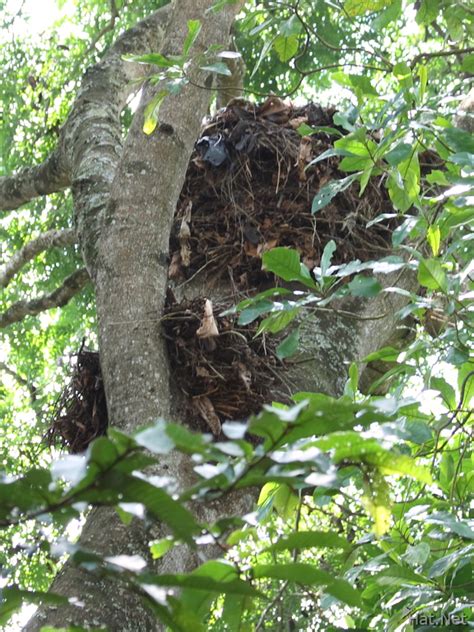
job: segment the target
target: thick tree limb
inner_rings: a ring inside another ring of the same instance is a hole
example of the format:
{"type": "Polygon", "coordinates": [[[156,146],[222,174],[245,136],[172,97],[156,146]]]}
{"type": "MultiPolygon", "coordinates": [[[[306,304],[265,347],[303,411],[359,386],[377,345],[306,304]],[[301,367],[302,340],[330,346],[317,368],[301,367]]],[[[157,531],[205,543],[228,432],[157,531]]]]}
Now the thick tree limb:
{"type": "Polygon", "coordinates": [[[77,241],[76,234],[74,229],[66,229],[62,230],[51,230],[42,234],[37,238],[30,241],[14,254],[9,261],[0,268],[0,288],[5,288],[22,267],[40,253],[52,247],[60,247],[72,245],[77,241]]]}
{"type": "Polygon", "coordinates": [[[0,177],[0,210],[13,210],[33,199],[40,196],[50,194],[67,188],[70,184],[69,174],[65,168],[60,149],[56,149],[43,163],[37,166],[24,169],[14,176],[0,177]]]}
{"type": "Polygon", "coordinates": [[[138,54],[159,50],[165,28],[171,9],[166,5],[120,36],[101,61],[87,71],[71,112],[61,132],[57,148],[41,165],[21,170],[17,174],[0,178],[0,210],[13,210],[38,196],[50,194],[68,187],[76,180],[76,185],[85,188],[91,187],[91,162],[99,158],[103,161],[103,172],[108,172],[108,177],[103,176],[105,189],[108,190],[121,150],[121,132],[119,116],[129,95],[136,89],[136,81],[146,75],[147,67],[142,64],[126,62],[122,57],[126,54],[138,54]]]}
{"type": "Polygon", "coordinates": [[[76,271],[64,280],[62,285],[49,294],[43,296],[29,301],[19,301],[6,310],[0,317],[0,329],[4,328],[13,323],[21,321],[26,316],[31,315],[33,316],[55,307],[61,307],[68,303],[70,299],[80,291],[86,285],[89,280],[89,276],[85,268],[76,271]]]}

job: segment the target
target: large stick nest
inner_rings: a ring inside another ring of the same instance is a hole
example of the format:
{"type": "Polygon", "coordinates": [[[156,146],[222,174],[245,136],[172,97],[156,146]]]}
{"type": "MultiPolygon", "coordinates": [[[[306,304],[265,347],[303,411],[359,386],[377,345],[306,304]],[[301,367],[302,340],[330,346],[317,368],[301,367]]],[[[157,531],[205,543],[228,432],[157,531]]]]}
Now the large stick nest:
{"type": "Polygon", "coordinates": [[[335,128],[332,118],[335,110],[322,108],[312,103],[295,109],[273,96],[258,107],[240,99],[219,112],[204,129],[189,167],[177,210],[171,241],[170,277],[179,282],[204,269],[212,277],[230,274],[237,287],[243,291],[261,287],[266,280],[260,266],[262,253],[276,246],[290,246],[297,249],[310,269],[319,264],[323,248],[331,238],[338,244],[333,263],[344,263],[356,258],[366,260],[387,252],[393,226],[386,222],[378,222],[368,230],[367,223],[379,214],[394,211],[380,178],[371,178],[362,198],[359,197],[359,184],[355,183],[334,197],[328,205],[315,215],[311,213],[312,200],[319,190],[330,181],[349,175],[338,170],[339,158],[334,156],[310,166],[310,161],[330,148],[340,135],[324,130],[305,137],[296,131],[301,126],[335,128]]]}
{"type": "MultiPolygon", "coordinates": [[[[245,293],[263,289],[275,281],[261,269],[261,254],[277,245],[297,248],[309,269],[319,264],[323,248],[332,238],[338,246],[332,262],[343,263],[356,258],[366,260],[389,251],[393,224],[380,222],[367,229],[367,223],[381,213],[392,212],[392,206],[379,177],[370,180],[361,199],[357,183],[337,194],[327,206],[313,216],[310,206],[315,195],[327,182],[347,176],[338,169],[339,157],[331,157],[308,167],[310,161],[331,147],[339,135],[326,129],[304,137],[296,130],[304,124],[314,127],[334,128],[332,109],[324,109],[312,103],[295,109],[274,96],[258,106],[239,99],[219,112],[204,128],[190,163],[177,208],[170,244],[170,279],[179,283],[203,271],[216,282],[223,273],[236,289],[245,293]]],[[[258,323],[240,328],[234,318],[220,315],[224,305],[213,306],[204,299],[178,303],[169,297],[163,321],[163,333],[166,338],[174,381],[186,396],[188,421],[193,426],[219,434],[223,420],[244,419],[272,400],[285,400],[282,364],[274,357],[272,340],[254,337],[258,323]]],[[[76,359],[71,379],[58,402],[48,434],[49,443],[59,443],[73,452],[82,452],[92,440],[106,431],[108,420],[98,353],[81,349],[76,359]]]]}

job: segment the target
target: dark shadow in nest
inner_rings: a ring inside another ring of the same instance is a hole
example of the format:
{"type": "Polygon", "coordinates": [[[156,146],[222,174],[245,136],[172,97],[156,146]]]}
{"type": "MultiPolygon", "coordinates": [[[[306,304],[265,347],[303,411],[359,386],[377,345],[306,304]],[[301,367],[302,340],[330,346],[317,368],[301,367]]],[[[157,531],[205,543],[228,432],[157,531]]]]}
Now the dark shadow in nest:
{"type": "Polygon", "coordinates": [[[222,422],[229,420],[246,420],[250,415],[258,413],[264,404],[274,401],[289,402],[289,392],[282,379],[283,365],[275,355],[276,340],[261,336],[255,337],[259,322],[240,327],[235,316],[220,314],[231,305],[213,304],[206,299],[198,298],[193,300],[179,302],[169,301],[162,323],[164,335],[167,341],[173,381],[186,397],[186,419],[192,427],[220,436],[222,422]]]}
{"type": "Polygon", "coordinates": [[[105,434],[108,424],[108,418],[106,401],[101,372],[99,356],[97,352],[86,350],[83,344],[75,358],[72,374],[69,383],[56,403],[51,422],[45,438],[50,446],[57,445],[66,449],[72,454],[83,452],[94,439],[105,434]]]}
{"type": "Polygon", "coordinates": [[[341,158],[335,155],[309,166],[310,162],[327,150],[346,132],[333,124],[334,109],[324,109],[312,103],[302,107],[294,108],[274,96],[259,106],[240,99],[218,113],[204,129],[190,163],[178,207],[170,243],[171,260],[170,278],[180,282],[205,269],[212,279],[230,271],[238,290],[260,289],[271,280],[261,269],[261,253],[277,246],[289,246],[298,250],[304,262],[311,269],[319,263],[325,245],[332,239],[338,245],[332,263],[343,263],[356,259],[366,260],[386,255],[391,249],[391,236],[398,219],[388,219],[367,228],[367,223],[382,213],[393,213],[393,207],[380,177],[370,179],[363,196],[359,197],[359,183],[355,183],[336,195],[329,204],[313,215],[311,211],[313,198],[326,183],[350,175],[337,169],[341,158]],[[304,125],[323,130],[303,137],[297,130],[304,125]]]}

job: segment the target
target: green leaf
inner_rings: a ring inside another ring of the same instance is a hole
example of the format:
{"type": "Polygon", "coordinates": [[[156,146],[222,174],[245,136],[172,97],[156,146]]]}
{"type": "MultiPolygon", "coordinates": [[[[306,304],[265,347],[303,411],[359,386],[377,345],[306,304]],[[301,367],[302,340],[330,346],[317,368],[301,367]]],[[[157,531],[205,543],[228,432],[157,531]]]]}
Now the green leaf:
{"type": "Polygon", "coordinates": [[[350,383],[352,391],[354,394],[357,392],[359,381],[359,372],[357,363],[353,362],[352,362],[349,368],[349,375],[350,383]]]}
{"type": "Polygon", "coordinates": [[[267,331],[271,333],[276,334],[281,331],[298,316],[299,312],[298,308],[289,308],[273,313],[262,321],[259,326],[257,331],[257,335],[267,331]]]}
{"type": "Polygon", "coordinates": [[[216,62],[204,66],[200,66],[200,69],[215,73],[221,75],[227,76],[231,76],[232,74],[230,70],[227,65],[223,62],[216,62]]]}
{"type": "Polygon", "coordinates": [[[387,7],[391,4],[392,0],[346,0],[344,4],[344,8],[348,15],[352,17],[358,16],[368,12],[374,12],[379,11],[387,7]]]}
{"type": "Polygon", "coordinates": [[[321,277],[325,277],[330,266],[333,254],[336,250],[336,245],[335,241],[331,239],[325,246],[321,258],[320,266],[321,272],[321,277]]]}
{"type": "Polygon", "coordinates": [[[435,258],[439,253],[441,241],[441,233],[439,225],[429,225],[427,232],[427,240],[431,248],[432,253],[435,258]]]}
{"type": "Polygon", "coordinates": [[[168,525],[175,536],[187,542],[192,543],[192,536],[201,530],[193,516],[183,505],[173,499],[162,489],[151,484],[145,480],[113,470],[101,476],[101,484],[107,489],[113,490],[119,495],[122,502],[138,502],[143,504],[154,517],[168,525]]]}
{"type": "Polygon", "coordinates": [[[136,56],[124,56],[124,59],[128,61],[133,61],[142,63],[151,64],[164,68],[170,68],[179,65],[178,60],[167,57],[159,53],[152,53],[136,56]]]}
{"type": "Polygon", "coordinates": [[[419,264],[417,277],[420,284],[425,287],[432,290],[439,290],[443,292],[447,292],[447,276],[440,262],[435,259],[423,259],[419,264]]]}
{"type": "MultiPolygon", "coordinates": [[[[332,127],[322,126],[311,126],[303,122],[296,130],[301,136],[306,136],[314,134],[324,133],[330,136],[336,136],[341,137],[342,133],[338,130],[332,127]]],[[[337,152],[331,155],[339,155],[337,152]]],[[[327,154],[329,150],[323,153],[327,154]]]]}
{"type": "Polygon", "coordinates": [[[348,285],[348,289],[353,296],[364,297],[373,297],[379,294],[382,289],[381,284],[373,277],[369,277],[359,274],[351,280],[348,285]]]}
{"type": "Polygon", "coordinates": [[[174,540],[169,538],[164,538],[154,542],[150,546],[150,551],[152,555],[153,559],[159,559],[169,551],[175,544],[174,540]]]}
{"type": "Polygon", "coordinates": [[[474,155],[474,140],[472,134],[464,131],[458,128],[448,128],[443,131],[444,136],[451,147],[453,147],[456,153],[466,152],[474,155]]]}
{"type": "Polygon", "coordinates": [[[253,304],[249,307],[242,310],[239,316],[238,320],[238,324],[245,326],[249,324],[254,321],[262,315],[271,311],[274,307],[274,303],[270,301],[266,300],[262,300],[253,304]]]}
{"type": "Polygon", "coordinates": [[[359,174],[357,173],[340,180],[335,180],[322,187],[313,199],[311,210],[313,214],[317,213],[330,203],[335,196],[348,188],[352,184],[359,174]]]}
{"type": "Polygon", "coordinates": [[[158,121],[158,116],[160,107],[165,97],[169,94],[169,90],[160,90],[151,100],[147,105],[144,110],[144,121],[143,130],[145,134],[149,135],[153,133],[156,128],[158,121]]]}
{"type": "Polygon", "coordinates": [[[360,593],[353,588],[349,583],[341,579],[335,578],[330,574],[311,565],[297,562],[288,562],[285,564],[261,564],[254,566],[253,571],[254,578],[269,578],[293,582],[298,584],[314,586],[324,586],[327,592],[333,595],[348,605],[355,606],[361,606],[361,602],[360,593]]]}
{"type": "Polygon", "coordinates": [[[301,33],[303,27],[301,22],[297,15],[292,15],[289,19],[279,24],[279,30],[283,36],[288,37],[301,33]]]}
{"type": "Polygon", "coordinates": [[[156,454],[168,454],[175,446],[174,442],[166,432],[166,424],[163,420],[159,420],[152,426],[138,431],[134,436],[136,443],[146,448],[156,454]]]}
{"type": "Polygon", "coordinates": [[[413,151],[412,145],[405,143],[400,143],[386,154],[382,157],[392,166],[396,166],[407,159],[413,151]]]}
{"type": "Polygon", "coordinates": [[[198,37],[202,27],[200,20],[189,20],[187,26],[188,24],[188,32],[183,45],[183,55],[188,57],[188,53],[198,37]]]}
{"type": "Polygon", "coordinates": [[[302,550],[310,548],[327,548],[350,549],[352,545],[342,537],[334,533],[321,531],[298,531],[298,532],[282,536],[277,542],[264,550],[271,552],[277,552],[287,550],[302,550]]]}
{"type": "Polygon", "coordinates": [[[427,25],[431,24],[437,17],[439,13],[440,9],[440,0],[420,0],[418,7],[419,7],[415,19],[418,24],[427,25]]]}
{"type": "Polygon", "coordinates": [[[53,606],[58,606],[67,604],[69,600],[65,597],[51,592],[33,591],[21,590],[15,587],[6,587],[2,589],[2,600],[0,604],[0,625],[4,625],[8,623],[12,615],[19,610],[24,602],[38,604],[44,603],[53,606]]]}
{"type": "Polygon", "coordinates": [[[300,256],[296,250],[283,247],[277,247],[263,254],[262,260],[264,269],[274,273],[285,281],[298,281],[303,284],[312,289],[317,287],[315,282],[312,278],[309,270],[304,264],[300,262],[300,256]]]}
{"type": "Polygon", "coordinates": [[[279,484],[273,496],[273,505],[276,511],[283,519],[287,520],[294,515],[297,509],[299,502],[298,496],[295,493],[287,484],[279,484]]]}
{"type": "Polygon", "coordinates": [[[282,342],[280,342],[276,349],[276,353],[277,357],[281,360],[292,356],[297,351],[299,343],[299,339],[300,333],[298,328],[297,328],[289,334],[282,342]]]}
{"type": "Polygon", "coordinates": [[[272,47],[275,38],[268,40],[264,43],[257,61],[253,68],[252,72],[249,78],[250,80],[254,77],[263,61],[267,56],[272,47]]]}
{"type": "Polygon", "coordinates": [[[280,61],[284,63],[288,61],[295,56],[299,48],[298,35],[290,35],[288,38],[284,35],[278,35],[273,42],[273,46],[279,57],[280,61]]]}
{"type": "Polygon", "coordinates": [[[394,168],[388,180],[388,190],[391,201],[399,211],[404,212],[410,208],[418,199],[420,188],[420,168],[417,154],[415,153],[398,165],[398,168],[394,168]]]}

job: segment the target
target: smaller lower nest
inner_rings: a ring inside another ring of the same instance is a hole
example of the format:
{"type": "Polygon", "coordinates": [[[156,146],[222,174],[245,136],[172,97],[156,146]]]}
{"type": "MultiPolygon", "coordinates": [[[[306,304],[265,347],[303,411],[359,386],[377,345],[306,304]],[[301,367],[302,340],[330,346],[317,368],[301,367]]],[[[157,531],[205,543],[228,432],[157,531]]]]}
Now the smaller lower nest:
{"type": "Polygon", "coordinates": [[[49,445],[56,445],[66,449],[71,453],[82,453],[94,439],[105,434],[108,424],[107,408],[98,352],[84,350],[84,342],[78,353],[74,358],[72,374],[69,383],[64,389],[56,404],[50,425],[45,437],[49,445]]]}
{"type": "MultiPolygon", "coordinates": [[[[194,429],[220,435],[222,422],[228,420],[243,420],[260,411],[263,405],[275,400],[288,402],[288,394],[280,377],[284,366],[276,357],[274,352],[276,341],[263,336],[255,337],[259,322],[240,327],[235,316],[219,315],[232,305],[214,304],[207,299],[198,298],[180,303],[169,299],[162,322],[162,333],[166,339],[173,382],[185,396],[186,406],[184,420],[194,429]]],[[[57,402],[46,438],[49,445],[57,445],[73,453],[83,452],[94,439],[105,434],[108,424],[107,409],[98,353],[81,348],[75,359],[71,378],[57,402]]]]}

